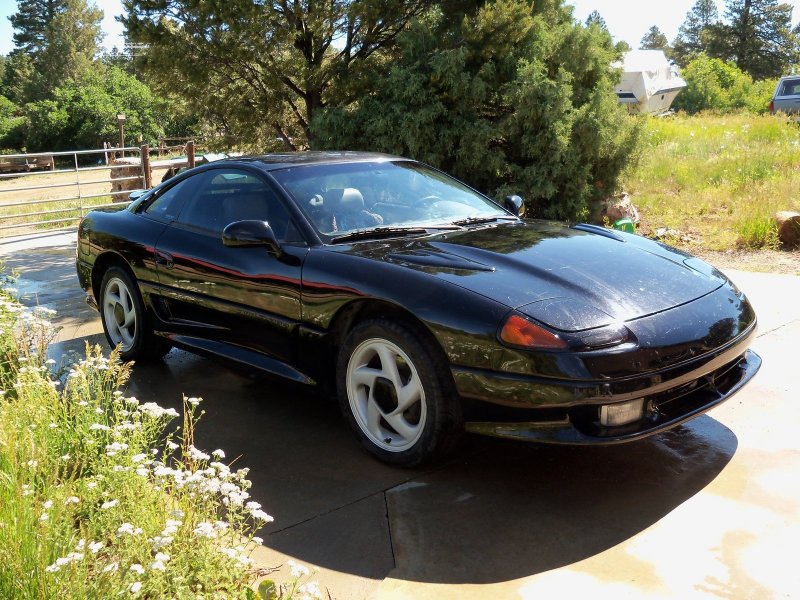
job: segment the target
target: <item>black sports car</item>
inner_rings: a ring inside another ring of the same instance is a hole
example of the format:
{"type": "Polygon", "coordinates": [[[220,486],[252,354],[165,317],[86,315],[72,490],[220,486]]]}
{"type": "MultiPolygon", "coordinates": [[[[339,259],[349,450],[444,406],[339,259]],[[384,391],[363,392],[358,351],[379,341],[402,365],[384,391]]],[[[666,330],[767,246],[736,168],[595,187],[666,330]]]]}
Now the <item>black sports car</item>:
{"type": "Polygon", "coordinates": [[[685,422],[729,398],[753,376],[762,362],[748,347],[756,332],[756,315],[744,295],[720,272],[687,254],[641,237],[584,224],[571,225],[520,219],[521,199],[512,195],[501,205],[443,173],[413,161],[385,155],[346,152],[273,155],[219,161],[187,171],[146,192],[124,209],[92,211],[79,227],[77,270],[90,303],[99,308],[109,343],[121,347],[123,359],[160,358],[173,346],[224,358],[336,393],[347,419],[367,449],[383,461],[410,466],[449,450],[465,430],[516,439],[572,444],[614,443],[641,438],[685,422]]]}

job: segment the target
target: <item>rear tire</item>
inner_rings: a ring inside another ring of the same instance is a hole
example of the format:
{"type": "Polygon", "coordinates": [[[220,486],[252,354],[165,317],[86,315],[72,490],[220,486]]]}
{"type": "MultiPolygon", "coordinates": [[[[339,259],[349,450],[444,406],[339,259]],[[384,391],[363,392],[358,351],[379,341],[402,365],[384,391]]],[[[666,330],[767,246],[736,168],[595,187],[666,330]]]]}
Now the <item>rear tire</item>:
{"type": "Polygon", "coordinates": [[[337,387],[341,409],[362,443],[369,452],[386,463],[406,467],[413,467],[445,454],[453,449],[463,435],[463,423],[460,404],[444,357],[409,328],[385,319],[371,319],[355,326],[347,335],[337,359],[337,387]]]}
{"type": "Polygon", "coordinates": [[[148,323],[148,317],[137,285],[125,270],[117,266],[112,266],[104,273],[100,288],[100,300],[99,305],[103,327],[107,339],[112,348],[120,347],[120,358],[125,361],[137,360],[144,361],[160,359],[171,349],[171,345],[164,339],[154,335],[148,323]]]}

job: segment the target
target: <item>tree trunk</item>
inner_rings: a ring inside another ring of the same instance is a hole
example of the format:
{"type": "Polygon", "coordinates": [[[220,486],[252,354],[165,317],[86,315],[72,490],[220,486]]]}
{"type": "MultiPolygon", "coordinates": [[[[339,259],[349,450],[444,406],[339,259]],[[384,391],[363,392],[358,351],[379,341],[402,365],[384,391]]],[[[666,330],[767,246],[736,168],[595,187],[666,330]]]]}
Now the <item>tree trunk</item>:
{"type": "Polygon", "coordinates": [[[786,247],[792,248],[800,245],[800,213],[789,211],[781,211],[775,214],[775,219],[778,231],[778,236],[782,244],[786,247]]]}

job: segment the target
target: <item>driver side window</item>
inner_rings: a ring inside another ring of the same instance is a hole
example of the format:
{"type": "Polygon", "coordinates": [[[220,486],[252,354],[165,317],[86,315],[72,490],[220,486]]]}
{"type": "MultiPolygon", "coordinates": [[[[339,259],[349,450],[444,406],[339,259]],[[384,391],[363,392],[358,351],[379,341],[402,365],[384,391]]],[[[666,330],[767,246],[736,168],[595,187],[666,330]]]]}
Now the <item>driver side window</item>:
{"type": "Polygon", "coordinates": [[[215,169],[204,172],[196,192],[181,211],[178,222],[186,226],[218,236],[229,223],[244,220],[259,220],[269,222],[278,240],[282,241],[286,239],[290,221],[289,215],[280,200],[268,185],[258,177],[248,172],[235,169],[215,169]]]}

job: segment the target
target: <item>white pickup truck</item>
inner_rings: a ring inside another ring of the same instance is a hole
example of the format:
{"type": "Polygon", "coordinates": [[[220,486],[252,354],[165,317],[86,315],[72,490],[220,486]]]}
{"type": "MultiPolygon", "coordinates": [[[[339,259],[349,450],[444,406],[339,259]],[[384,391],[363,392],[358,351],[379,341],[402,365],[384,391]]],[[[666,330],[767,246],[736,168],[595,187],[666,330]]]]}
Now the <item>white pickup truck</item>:
{"type": "Polygon", "coordinates": [[[783,76],[779,81],[772,99],[769,106],[770,113],[774,114],[778,112],[782,112],[788,114],[800,113],[800,75],[783,76]]]}

